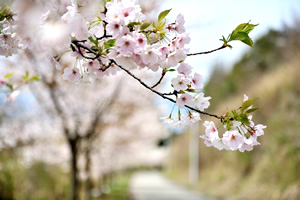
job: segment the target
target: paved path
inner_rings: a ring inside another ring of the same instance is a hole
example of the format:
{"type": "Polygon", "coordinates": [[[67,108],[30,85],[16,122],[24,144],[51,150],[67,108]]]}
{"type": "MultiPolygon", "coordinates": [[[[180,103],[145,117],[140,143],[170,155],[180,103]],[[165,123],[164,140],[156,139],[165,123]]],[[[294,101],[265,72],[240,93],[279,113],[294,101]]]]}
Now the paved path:
{"type": "Polygon", "coordinates": [[[158,172],[137,172],[133,177],[131,181],[130,186],[131,193],[133,200],[212,200],[197,193],[189,190],[170,181],[158,172]]]}

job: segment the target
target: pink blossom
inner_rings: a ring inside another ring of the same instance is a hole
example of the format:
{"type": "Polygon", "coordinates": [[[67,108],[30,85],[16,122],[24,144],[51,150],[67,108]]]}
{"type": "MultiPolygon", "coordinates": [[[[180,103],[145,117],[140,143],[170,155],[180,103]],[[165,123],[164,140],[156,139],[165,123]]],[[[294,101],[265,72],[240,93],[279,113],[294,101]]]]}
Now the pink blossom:
{"type": "Polygon", "coordinates": [[[226,131],[223,135],[222,142],[230,148],[230,150],[236,150],[241,147],[244,143],[245,141],[245,137],[240,134],[237,130],[232,130],[230,131],[226,131]]]}
{"type": "Polygon", "coordinates": [[[141,55],[143,62],[147,65],[152,65],[157,64],[159,60],[160,52],[154,48],[148,47],[141,55]]]}
{"type": "Polygon", "coordinates": [[[159,119],[164,120],[162,121],[166,124],[172,124],[176,121],[170,117],[172,116],[167,116],[169,117],[163,117],[159,119]]]}
{"type": "Polygon", "coordinates": [[[193,101],[192,102],[193,97],[191,95],[187,94],[181,94],[183,95],[179,95],[181,96],[177,99],[176,104],[179,108],[182,108],[186,105],[192,105],[193,101]]]}
{"type": "Polygon", "coordinates": [[[147,39],[144,34],[138,33],[133,33],[133,38],[136,42],[136,49],[135,47],[134,51],[136,54],[142,52],[143,49],[145,49],[147,43],[147,39]]]}
{"type": "Polygon", "coordinates": [[[162,45],[159,49],[159,51],[161,54],[160,59],[162,60],[166,59],[167,55],[169,54],[169,50],[167,46],[166,45],[162,45]]]}
{"type": "Polygon", "coordinates": [[[98,71],[99,67],[100,69],[100,65],[98,61],[99,60],[92,60],[82,65],[88,69],[88,72],[93,73],[97,71],[98,71]]]}
{"type": "Polygon", "coordinates": [[[114,75],[119,71],[120,71],[120,69],[117,65],[113,64],[111,64],[111,66],[105,71],[109,74],[114,75]]]}
{"type": "Polygon", "coordinates": [[[253,149],[253,145],[249,145],[245,143],[243,143],[241,147],[239,149],[240,152],[244,152],[245,150],[248,151],[252,151],[253,149]]]}
{"type": "Polygon", "coordinates": [[[177,77],[172,79],[171,81],[174,88],[174,90],[179,91],[183,90],[181,91],[183,91],[187,89],[188,88],[188,84],[190,83],[189,79],[187,79],[184,75],[180,74],[177,77]]]}
{"type": "Polygon", "coordinates": [[[181,14],[180,13],[177,17],[176,21],[175,22],[175,29],[174,27],[175,31],[176,31],[180,34],[185,32],[184,23],[185,23],[184,16],[181,14]]]}
{"type": "Polygon", "coordinates": [[[81,75],[78,68],[76,68],[72,69],[71,67],[68,67],[64,69],[64,74],[63,72],[62,78],[65,80],[69,80],[67,81],[73,82],[79,80],[81,77],[81,75]]]}
{"type": "Polygon", "coordinates": [[[211,97],[204,97],[204,93],[200,93],[194,97],[194,103],[195,107],[202,111],[210,106],[209,99],[210,101],[211,97]]]}
{"type": "Polygon", "coordinates": [[[71,56],[76,57],[80,60],[84,59],[83,58],[83,55],[82,57],[81,52],[84,56],[85,52],[85,50],[84,49],[80,49],[81,53],[78,52],[80,51],[73,51],[71,54],[71,56]]]}
{"type": "Polygon", "coordinates": [[[184,74],[182,75],[188,76],[192,71],[192,67],[188,64],[184,63],[180,63],[179,68],[178,66],[177,70],[179,74],[184,74]]]}
{"type": "Polygon", "coordinates": [[[264,133],[263,129],[267,128],[267,126],[266,126],[259,124],[255,126],[255,132],[256,136],[260,136],[265,134],[264,133]]]}
{"type": "Polygon", "coordinates": [[[69,30],[71,30],[71,35],[76,37],[79,40],[83,40],[87,38],[88,36],[88,30],[87,25],[85,21],[82,16],[78,13],[77,9],[77,5],[71,5],[73,6],[68,6],[67,9],[68,11],[61,17],[62,21],[68,25],[69,26],[69,30]]]}
{"type": "Polygon", "coordinates": [[[116,19],[112,21],[106,25],[106,29],[108,34],[110,34],[114,37],[118,37],[122,32],[123,31],[123,27],[121,26],[120,21],[119,19],[116,19]]]}
{"type": "Polygon", "coordinates": [[[194,124],[195,123],[200,120],[201,120],[200,115],[200,114],[196,112],[193,112],[189,113],[183,116],[183,118],[185,122],[185,124],[190,125],[194,124]]]}
{"type": "Polygon", "coordinates": [[[191,40],[188,34],[186,33],[183,34],[178,36],[177,35],[176,42],[176,46],[180,49],[184,49],[185,44],[186,44],[190,43],[190,39],[191,40]]]}
{"type": "Polygon", "coordinates": [[[128,56],[128,57],[132,55],[134,52],[134,50],[136,46],[136,42],[132,37],[131,35],[128,35],[124,36],[120,37],[122,38],[117,39],[116,44],[116,45],[118,48],[118,49],[122,56],[128,56]]]}
{"type": "Polygon", "coordinates": [[[203,78],[200,74],[196,73],[195,73],[193,78],[192,79],[192,87],[196,89],[202,89],[203,87],[203,78]]]}
{"type": "Polygon", "coordinates": [[[176,66],[179,62],[180,61],[184,60],[187,56],[185,52],[184,51],[184,50],[177,49],[175,50],[171,53],[168,56],[167,60],[168,66],[176,66]]]}
{"type": "Polygon", "coordinates": [[[206,127],[205,132],[205,134],[209,139],[213,141],[214,140],[219,138],[218,131],[214,123],[215,122],[210,121],[206,121],[202,124],[206,127]]]}

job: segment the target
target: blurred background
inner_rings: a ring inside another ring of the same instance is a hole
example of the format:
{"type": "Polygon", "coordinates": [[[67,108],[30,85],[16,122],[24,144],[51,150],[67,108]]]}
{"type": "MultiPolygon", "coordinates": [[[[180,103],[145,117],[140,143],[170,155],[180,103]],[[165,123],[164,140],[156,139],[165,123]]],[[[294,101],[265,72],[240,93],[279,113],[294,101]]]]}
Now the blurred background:
{"type": "MultiPolygon", "coordinates": [[[[147,195],[157,194],[147,199],[176,199],[165,196],[160,198],[158,183],[153,180],[158,174],[151,174],[153,170],[166,180],[170,180],[187,189],[215,199],[300,199],[300,15],[300,2],[296,0],[278,1],[259,1],[243,2],[235,0],[221,1],[168,0],[162,1],[149,1],[139,0],[143,10],[154,21],[160,11],[173,8],[168,17],[168,22],[174,21],[180,12],[185,16],[185,26],[191,37],[190,53],[211,50],[223,45],[219,40],[222,35],[227,36],[238,24],[249,22],[259,24],[250,35],[254,41],[253,49],[237,42],[232,44],[233,50],[227,49],[208,55],[189,57],[186,61],[194,67],[195,71],[204,75],[205,82],[204,93],[212,97],[209,112],[221,115],[226,112],[226,108],[234,108],[242,102],[243,94],[247,94],[250,98],[259,98],[257,105],[264,105],[254,116],[254,122],[267,125],[264,136],[260,138],[261,145],[246,153],[219,150],[206,147],[198,137],[204,133],[202,125],[204,121],[213,119],[202,116],[202,121],[192,127],[181,129],[173,129],[161,123],[159,117],[169,115],[172,105],[159,99],[122,73],[90,84],[69,84],[61,79],[61,71],[50,68],[44,57],[27,51],[10,59],[0,58],[0,76],[12,71],[22,74],[26,70],[41,76],[41,81],[20,88],[20,94],[8,100],[2,93],[0,99],[0,199],[58,199],[72,199],[75,194],[77,199],[132,200],[140,200],[148,198],[137,197],[144,183],[151,185],[147,195]]],[[[159,75],[133,71],[147,82],[156,82],[159,75]]],[[[159,89],[170,91],[169,81],[172,77],[168,75],[159,89]]],[[[64,68],[72,65],[71,59],[67,57],[61,61],[64,68]]],[[[30,8],[24,8],[24,12],[29,12],[37,1],[31,1],[30,8]]],[[[190,200],[187,196],[180,198],[190,200]]]]}

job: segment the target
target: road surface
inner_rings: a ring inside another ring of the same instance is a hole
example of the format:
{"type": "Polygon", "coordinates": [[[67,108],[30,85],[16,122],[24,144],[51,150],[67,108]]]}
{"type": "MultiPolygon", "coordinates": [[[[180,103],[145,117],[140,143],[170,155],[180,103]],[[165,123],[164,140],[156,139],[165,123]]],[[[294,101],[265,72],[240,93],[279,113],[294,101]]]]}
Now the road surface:
{"type": "Polygon", "coordinates": [[[200,194],[192,191],[182,186],[176,184],[166,178],[158,172],[139,172],[134,174],[132,179],[130,183],[130,191],[132,200],[212,200],[211,198],[207,198],[200,194]]]}

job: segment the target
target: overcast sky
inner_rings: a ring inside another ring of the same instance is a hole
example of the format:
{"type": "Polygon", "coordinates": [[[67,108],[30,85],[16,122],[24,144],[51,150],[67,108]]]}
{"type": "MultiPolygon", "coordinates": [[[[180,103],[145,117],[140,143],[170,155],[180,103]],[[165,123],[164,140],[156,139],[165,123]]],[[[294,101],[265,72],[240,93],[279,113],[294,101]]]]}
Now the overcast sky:
{"type": "MultiPolygon", "coordinates": [[[[248,22],[250,19],[252,24],[259,24],[250,34],[250,36],[254,41],[267,32],[270,28],[281,29],[285,23],[289,25],[293,23],[296,16],[300,17],[300,0],[253,0],[249,1],[243,0],[228,0],[224,1],[220,0],[165,0],[160,9],[163,10],[173,8],[168,17],[172,22],[180,12],[184,15],[186,23],[185,27],[190,34],[192,41],[190,45],[190,52],[195,52],[211,50],[215,48],[219,47],[223,44],[219,40],[223,34],[226,38],[230,32],[239,24],[248,22]]],[[[198,73],[203,74],[206,80],[208,77],[213,65],[217,62],[223,63],[229,67],[236,61],[238,60],[245,51],[249,50],[251,48],[239,42],[232,42],[233,50],[227,49],[208,55],[202,55],[194,57],[189,57],[186,61],[192,65],[198,73]]]]}

